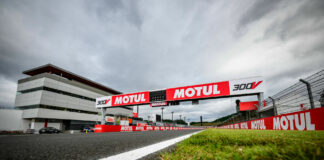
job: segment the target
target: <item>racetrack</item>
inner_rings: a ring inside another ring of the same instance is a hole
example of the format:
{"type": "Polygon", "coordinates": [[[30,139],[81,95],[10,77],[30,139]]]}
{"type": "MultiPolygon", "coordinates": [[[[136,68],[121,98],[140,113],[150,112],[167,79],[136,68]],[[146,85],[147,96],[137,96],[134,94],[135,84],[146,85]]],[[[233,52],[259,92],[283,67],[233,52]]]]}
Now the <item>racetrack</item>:
{"type": "Polygon", "coordinates": [[[175,131],[158,131],[136,132],[122,132],[100,133],[76,134],[55,134],[33,135],[4,135],[0,136],[0,155],[1,159],[96,159],[103,158],[146,146],[184,135],[198,131],[196,130],[177,130],[175,131]]]}

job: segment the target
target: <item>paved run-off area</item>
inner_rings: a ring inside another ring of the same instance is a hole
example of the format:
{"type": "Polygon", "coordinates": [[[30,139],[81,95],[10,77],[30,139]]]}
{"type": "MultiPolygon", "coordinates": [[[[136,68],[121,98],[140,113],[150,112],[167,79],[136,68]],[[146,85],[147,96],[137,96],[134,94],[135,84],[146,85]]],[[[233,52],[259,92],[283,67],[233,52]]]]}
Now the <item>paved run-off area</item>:
{"type": "Polygon", "coordinates": [[[198,131],[196,130],[179,130],[175,131],[158,131],[136,132],[123,132],[101,133],[77,134],[56,134],[34,135],[0,135],[0,158],[3,159],[96,159],[103,158],[146,146],[191,133],[198,131]]]}

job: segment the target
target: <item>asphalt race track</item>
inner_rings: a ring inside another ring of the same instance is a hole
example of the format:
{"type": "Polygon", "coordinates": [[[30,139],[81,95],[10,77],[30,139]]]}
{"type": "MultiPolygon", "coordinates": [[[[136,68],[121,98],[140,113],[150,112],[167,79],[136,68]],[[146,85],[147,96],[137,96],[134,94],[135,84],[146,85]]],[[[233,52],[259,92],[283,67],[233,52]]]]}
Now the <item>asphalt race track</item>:
{"type": "Polygon", "coordinates": [[[0,159],[96,159],[103,158],[146,146],[159,142],[184,135],[198,131],[196,130],[177,130],[175,131],[158,131],[136,132],[123,132],[99,133],[57,134],[29,135],[0,135],[0,159]]]}

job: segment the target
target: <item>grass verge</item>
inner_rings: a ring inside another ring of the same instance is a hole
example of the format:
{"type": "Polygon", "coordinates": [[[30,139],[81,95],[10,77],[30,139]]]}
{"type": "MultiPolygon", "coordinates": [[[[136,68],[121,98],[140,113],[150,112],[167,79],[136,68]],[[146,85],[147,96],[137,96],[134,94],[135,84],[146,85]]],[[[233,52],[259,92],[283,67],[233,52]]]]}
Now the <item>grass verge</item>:
{"type": "Polygon", "coordinates": [[[164,152],[159,155],[160,159],[170,160],[197,159],[324,159],[324,131],[285,131],[263,130],[241,130],[219,129],[208,129],[185,140],[178,144],[174,152],[164,152]]]}

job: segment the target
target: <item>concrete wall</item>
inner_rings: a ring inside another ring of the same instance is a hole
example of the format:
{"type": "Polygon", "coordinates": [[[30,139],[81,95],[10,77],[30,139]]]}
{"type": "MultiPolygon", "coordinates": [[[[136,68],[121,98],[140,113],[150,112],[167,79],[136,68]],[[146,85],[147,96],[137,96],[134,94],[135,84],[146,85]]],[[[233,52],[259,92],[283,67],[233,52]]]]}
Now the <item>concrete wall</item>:
{"type": "Polygon", "coordinates": [[[16,95],[15,104],[16,107],[24,106],[35,105],[40,104],[41,97],[42,95],[42,91],[34,91],[36,92],[31,92],[23,94],[18,94],[16,95]]]}
{"type": "MultiPolygon", "coordinates": [[[[97,112],[101,111],[95,108],[95,102],[84,99],[79,98],[61,94],[48,91],[41,90],[37,91],[21,94],[16,95],[15,106],[18,107],[25,106],[42,104],[44,105],[60,107],[86,111],[97,112]]],[[[89,90],[84,89],[85,86],[82,88],[57,80],[46,77],[41,78],[29,80],[29,81],[18,83],[18,91],[44,86],[80,95],[91,98],[95,98],[104,96],[106,96],[89,90]]],[[[107,113],[114,114],[120,114],[132,116],[132,110],[121,108],[114,108],[110,109],[109,108],[107,113]]],[[[80,83],[78,82],[72,81],[68,83],[80,83]]],[[[63,79],[64,78],[55,76],[56,79],[59,78],[63,79]]],[[[81,83],[76,85],[82,85],[81,83]]],[[[68,81],[67,79],[63,81],[68,81]]]]}
{"type": "Polygon", "coordinates": [[[1,109],[0,109],[0,131],[27,131],[25,130],[29,128],[29,124],[30,122],[31,121],[22,119],[22,110],[1,109]]]}
{"type": "Polygon", "coordinates": [[[82,88],[77,87],[73,85],[69,84],[54,80],[55,79],[45,78],[44,82],[44,86],[60,90],[75,94],[80,95],[91,98],[96,98],[104,96],[104,95],[93,92],[82,88]]]}
{"type": "Polygon", "coordinates": [[[95,108],[95,102],[87,100],[74,97],[56,93],[48,91],[42,91],[41,101],[40,104],[42,104],[52,106],[56,106],[65,108],[69,108],[79,110],[90,111],[95,112],[99,112],[99,110],[95,108]]]}
{"type": "Polygon", "coordinates": [[[39,78],[41,79],[37,79],[30,81],[28,81],[23,83],[19,83],[17,87],[17,90],[18,92],[21,91],[34,88],[40,87],[44,85],[44,82],[45,78],[39,78]]]}

